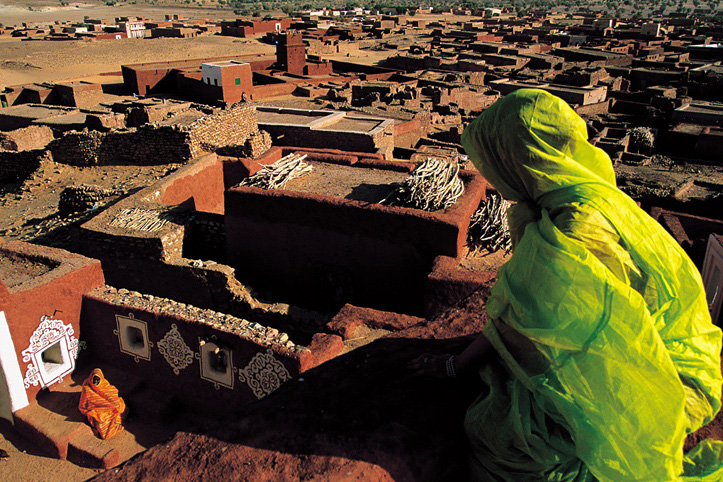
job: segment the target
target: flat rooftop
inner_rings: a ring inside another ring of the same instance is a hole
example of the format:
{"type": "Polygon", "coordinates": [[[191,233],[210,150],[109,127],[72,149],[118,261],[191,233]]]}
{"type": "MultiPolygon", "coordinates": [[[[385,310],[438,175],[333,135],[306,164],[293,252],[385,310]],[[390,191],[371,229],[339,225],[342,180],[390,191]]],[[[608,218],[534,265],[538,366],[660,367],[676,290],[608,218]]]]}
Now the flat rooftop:
{"type": "Polygon", "coordinates": [[[260,128],[264,125],[279,126],[283,125],[305,127],[315,130],[322,130],[344,132],[355,132],[371,134],[375,129],[384,128],[385,122],[392,122],[391,120],[382,118],[347,116],[345,112],[333,111],[296,109],[265,106],[258,106],[257,111],[257,118],[260,128]]]}
{"type": "Polygon", "coordinates": [[[73,113],[63,114],[59,115],[41,119],[35,122],[36,124],[51,125],[85,125],[87,118],[87,114],[82,112],[71,112],[73,113]]]}
{"type": "Polygon", "coordinates": [[[715,104],[701,103],[695,102],[680,107],[676,110],[685,112],[706,114],[715,115],[723,115],[723,105],[719,104],[715,104]]]}
{"type": "Polygon", "coordinates": [[[0,116],[8,116],[32,119],[39,119],[67,114],[70,113],[78,112],[78,108],[74,108],[35,104],[23,104],[0,109],[0,116]]]}
{"type": "Polygon", "coordinates": [[[259,124],[274,124],[297,125],[308,125],[326,116],[333,114],[333,112],[323,111],[306,111],[298,109],[288,109],[268,110],[261,108],[257,108],[257,118],[259,124]]]}
{"type": "Polygon", "coordinates": [[[364,119],[349,117],[345,117],[334,123],[324,126],[324,130],[341,131],[369,132],[381,125],[385,121],[382,119],[364,119]]]}
{"type": "Polygon", "coordinates": [[[408,173],[374,168],[348,166],[322,162],[312,161],[313,171],[301,177],[288,182],[285,186],[285,190],[324,195],[371,203],[377,203],[387,196],[401,183],[408,177],[408,173]]]}
{"type": "Polygon", "coordinates": [[[199,119],[207,116],[208,115],[198,110],[188,110],[163,120],[157,124],[167,126],[180,125],[189,125],[199,119]]]}
{"type": "Polygon", "coordinates": [[[6,252],[0,251],[0,279],[9,289],[49,272],[61,264],[50,260],[39,259],[26,256],[21,253],[6,252]]]}

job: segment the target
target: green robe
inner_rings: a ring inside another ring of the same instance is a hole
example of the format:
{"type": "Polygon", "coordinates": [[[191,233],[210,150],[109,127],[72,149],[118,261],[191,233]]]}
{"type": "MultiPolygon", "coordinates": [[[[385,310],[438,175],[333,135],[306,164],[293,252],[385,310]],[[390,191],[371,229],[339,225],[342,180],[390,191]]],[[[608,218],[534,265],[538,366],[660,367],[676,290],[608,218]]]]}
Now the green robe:
{"type": "Polygon", "coordinates": [[[541,90],[520,89],[492,105],[464,131],[462,143],[482,175],[507,199],[517,203],[507,212],[515,250],[509,262],[501,268],[486,309],[491,319],[484,331],[500,356],[480,371],[488,389],[468,410],[465,425],[473,452],[472,476],[479,481],[592,481],[610,482],[723,481],[723,443],[705,441],[684,456],[682,448],[686,435],[711,420],[720,407],[721,385],[720,361],[721,331],[711,323],[699,272],[677,243],[627,196],[617,189],[611,161],[607,154],[588,143],[585,122],[562,100],[541,90]]]}

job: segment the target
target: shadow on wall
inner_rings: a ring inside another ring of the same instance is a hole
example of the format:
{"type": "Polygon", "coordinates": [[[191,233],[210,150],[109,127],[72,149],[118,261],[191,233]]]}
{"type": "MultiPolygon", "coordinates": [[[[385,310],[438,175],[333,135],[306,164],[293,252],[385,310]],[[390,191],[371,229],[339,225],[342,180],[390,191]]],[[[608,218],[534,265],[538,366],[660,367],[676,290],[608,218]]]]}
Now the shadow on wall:
{"type": "Polygon", "coordinates": [[[101,474],[96,480],[133,480],[138,475],[160,481],[196,477],[201,473],[210,480],[232,473],[237,480],[304,480],[323,474],[324,480],[415,481],[466,480],[466,444],[462,426],[466,408],[480,392],[481,386],[476,376],[453,381],[411,377],[406,367],[406,362],[423,352],[437,353],[458,352],[470,341],[469,337],[441,340],[383,339],[334,359],[286,384],[282,388],[251,406],[232,422],[228,421],[201,434],[180,433],[166,444],[155,447],[116,473],[101,474]],[[166,475],[169,464],[174,467],[174,475],[166,475]]]}

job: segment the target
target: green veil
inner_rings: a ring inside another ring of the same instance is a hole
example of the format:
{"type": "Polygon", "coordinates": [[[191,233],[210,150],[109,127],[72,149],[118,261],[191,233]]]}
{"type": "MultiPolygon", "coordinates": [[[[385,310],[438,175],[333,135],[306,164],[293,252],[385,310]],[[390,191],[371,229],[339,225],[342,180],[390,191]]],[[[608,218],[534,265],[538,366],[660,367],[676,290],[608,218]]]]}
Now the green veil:
{"type": "Polygon", "coordinates": [[[488,440],[507,430],[520,434],[508,450],[490,443],[479,456],[488,480],[515,481],[528,480],[515,472],[515,463],[536,463],[542,471],[535,480],[612,482],[697,480],[710,482],[723,480],[723,443],[704,442],[684,456],[684,436],[710,421],[721,406],[721,331],[711,323],[700,275],[686,254],[666,232],[617,187],[610,157],[587,142],[586,124],[566,102],[542,90],[521,89],[499,100],[468,126],[461,138],[467,153],[485,178],[507,199],[517,203],[507,212],[515,248],[512,257],[501,269],[486,308],[491,319],[484,331],[501,357],[503,368],[486,367],[481,374],[491,388],[468,412],[467,431],[483,433],[488,440]],[[609,224],[617,239],[602,238],[584,243],[557,227],[550,213],[563,206],[571,207],[575,215],[593,214],[609,224]],[[545,365],[530,364],[501,337],[500,327],[509,328],[531,342],[545,365]],[[640,270],[634,279],[612,273],[604,254],[621,252],[640,270]],[[495,420],[495,411],[516,415],[498,418],[493,432],[484,426],[495,420]]]}

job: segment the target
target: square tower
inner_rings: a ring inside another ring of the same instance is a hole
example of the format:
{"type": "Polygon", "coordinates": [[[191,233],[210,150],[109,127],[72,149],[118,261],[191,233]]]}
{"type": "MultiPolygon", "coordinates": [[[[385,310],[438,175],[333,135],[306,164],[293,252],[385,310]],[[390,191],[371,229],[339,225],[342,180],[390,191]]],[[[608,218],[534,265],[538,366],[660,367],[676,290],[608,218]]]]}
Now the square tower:
{"type": "Polygon", "coordinates": [[[305,45],[302,40],[302,35],[298,32],[289,32],[278,35],[276,49],[277,61],[277,65],[280,70],[286,71],[292,74],[303,75],[304,67],[306,63],[306,58],[305,45]]]}

